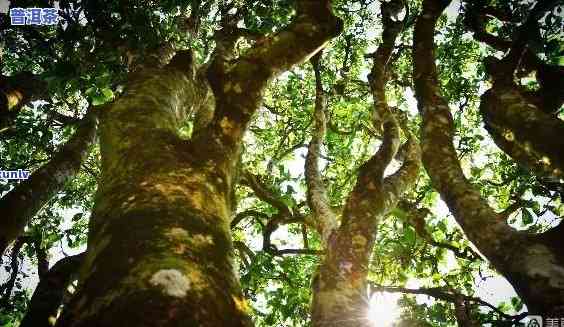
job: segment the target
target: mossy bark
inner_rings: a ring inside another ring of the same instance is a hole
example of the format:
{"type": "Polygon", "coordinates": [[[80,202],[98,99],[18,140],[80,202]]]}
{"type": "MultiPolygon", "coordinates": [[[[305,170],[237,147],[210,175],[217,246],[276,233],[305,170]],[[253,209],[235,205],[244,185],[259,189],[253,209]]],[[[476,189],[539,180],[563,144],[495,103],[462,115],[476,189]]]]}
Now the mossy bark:
{"type": "Polygon", "coordinates": [[[317,164],[320,153],[320,147],[325,134],[324,95],[321,87],[318,63],[313,62],[316,71],[317,91],[315,113],[315,129],[308,150],[305,169],[308,188],[308,204],[312,209],[317,228],[324,241],[326,256],[318,268],[313,280],[312,322],[314,326],[369,326],[368,313],[369,294],[367,292],[367,280],[371,255],[376,236],[378,223],[393,209],[404,192],[411,187],[416,180],[420,169],[420,148],[414,137],[406,129],[404,132],[408,138],[402,165],[397,172],[385,177],[384,171],[396,156],[400,147],[400,126],[387,102],[385,91],[389,63],[395,40],[404,23],[390,18],[404,7],[400,1],[392,1],[382,4],[382,10],[384,26],[383,41],[374,55],[374,62],[369,79],[374,101],[373,118],[375,127],[382,132],[382,143],[376,154],[360,167],[356,184],[346,202],[339,225],[331,210],[317,164]]]}
{"type": "Polygon", "coordinates": [[[181,139],[176,132],[181,121],[193,110],[208,103],[208,89],[205,82],[175,67],[167,67],[160,70],[144,70],[133,76],[126,93],[102,113],[100,124],[100,142],[102,157],[102,175],[90,224],[88,254],[81,269],[79,289],[57,325],[60,326],[249,326],[248,307],[242,296],[232,262],[232,248],[229,225],[234,166],[235,158],[227,152],[222,158],[216,153],[210,154],[205,147],[181,139]]]}
{"type": "Polygon", "coordinates": [[[395,207],[402,194],[411,187],[417,178],[420,166],[419,146],[411,139],[408,144],[407,155],[403,165],[398,172],[383,179],[376,178],[373,173],[379,170],[370,165],[373,160],[362,166],[356,185],[348,199],[342,215],[341,225],[331,233],[327,242],[326,255],[314,277],[312,285],[313,289],[312,320],[314,326],[369,326],[367,318],[369,296],[367,292],[367,278],[370,258],[376,237],[378,223],[385,218],[386,214],[395,207]]]}
{"type": "Polygon", "coordinates": [[[510,282],[527,306],[530,313],[552,316],[564,315],[564,259],[561,253],[564,227],[560,226],[540,235],[533,235],[515,230],[507,225],[503,215],[495,212],[481,196],[479,190],[470,183],[463,174],[453,142],[454,130],[453,118],[448,105],[440,93],[434,56],[434,33],[437,20],[450,1],[424,0],[423,11],[416,21],[413,49],[414,53],[414,82],[418,107],[423,119],[421,138],[423,153],[423,162],[433,185],[438,191],[468,238],[499,272],[510,282]]]}
{"type": "Polygon", "coordinates": [[[505,85],[495,82],[492,88],[482,95],[480,109],[486,128],[498,146],[518,163],[541,176],[551,176],[557,179],[564,178],[564,122],[557,117],[541,111],[537,106],[530,102],[520,93],[515,85],[505,85]]]}
{"type": "Polygon", "coordinates": [[[248,306],[243,298],[232,262],[232,244],[230,233],[233,193],[243,136],[253,114],[259,107],[264,90],[269,80],[317,52],[332,37],[340,33],[341,21],[331,12],[330,1],[299,1],[295,20],[287,27],[233,61],[216,52],[204,75],[196,74],[190,60],[174,60],[162,69],[142,69],[132,77],[125,93],[102,114],[100,125],[100,143],[102,158],[102,176],[90,222],[88,254],[81,270],[79,289],[58,323],[59,327],[116,326],[249,326],[248,306]],[[200,124],[190,140],[183,140],[177,134],[180,123],[202,107],[212,113],[200,124]],[[209,111],[210,99],[214,102],[214,111],[209,111]]]}

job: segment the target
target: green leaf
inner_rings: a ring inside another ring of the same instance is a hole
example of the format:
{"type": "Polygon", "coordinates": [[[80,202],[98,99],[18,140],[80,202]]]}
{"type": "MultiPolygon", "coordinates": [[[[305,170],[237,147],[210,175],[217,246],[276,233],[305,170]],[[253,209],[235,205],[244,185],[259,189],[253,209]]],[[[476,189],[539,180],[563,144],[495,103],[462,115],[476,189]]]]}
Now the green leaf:
{"type": "Polygon", "coordinates": [[[532,215],[529,211],[528,209],[524,208],[521,210],[522,214],[522,224],[524,225],[528,225],[534,222],[532,221],[534,220],[532,215]]]}
{"type": "Polygon", "coordinates": [[[106,103],[106,98],[104,96],[100,95],[96,95],[92,97],[92,105],[97,106],[106,103]]]}
{"type": "Polygon", "coordinates": [[[97,87],[93,86],[91,87],[90,87],[84,91],[84,94],[88,96],[92,96],[96,94],[97,92],[97,87]]]}
{"type": "Polygon", "coordinates": [[[407,243],[412,244],[414,244],[416,239],[416,234],[414,229],[410,226],[408,226],[404,231],[404,237],[407,243]]]}
{"type": "Polygon", "coordinates": [[[407,215],[405,211],[397,207],[392,210],[391,209],[391,214],[396,217],[402,220],[406,218],[407,215]]]}
{"type": "Polygon", "coordinates": [[[71,219],[72,221],[76,221],[80,220],[83,216],[85,214],[81,213],[78,213],[74,215],[71,219]]]}
{"type": "Polygon", "coordinates": [[[107,99],[105,100],[109,100],[113,99],[114,95],[113,91],[111,89],[107,88],[103,88],[101,91],[102,95],[107,99]]]}

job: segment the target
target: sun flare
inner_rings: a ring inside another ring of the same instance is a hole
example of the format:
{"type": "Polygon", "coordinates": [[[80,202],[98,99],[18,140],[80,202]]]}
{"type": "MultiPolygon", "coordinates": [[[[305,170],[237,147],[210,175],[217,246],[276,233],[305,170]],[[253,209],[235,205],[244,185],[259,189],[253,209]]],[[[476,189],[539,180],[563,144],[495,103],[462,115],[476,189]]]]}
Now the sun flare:
{"type": "Polygon", "coordinates": [[[368,320],[370,321],[370,325],[374,327],[392,327],[399,317],[400,313],[399,307],[397,302],[400,296],[396,294],[384,293],[374,293],[370,299],[369,303],[368,316],[368,320]]]}

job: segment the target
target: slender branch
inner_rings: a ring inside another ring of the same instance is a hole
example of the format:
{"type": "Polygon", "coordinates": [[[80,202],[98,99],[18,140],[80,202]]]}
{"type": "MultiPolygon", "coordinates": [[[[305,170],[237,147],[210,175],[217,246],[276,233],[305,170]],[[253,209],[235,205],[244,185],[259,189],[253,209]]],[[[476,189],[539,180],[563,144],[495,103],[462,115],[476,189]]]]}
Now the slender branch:
{"type": "Polygon", "coordinates": [[[247,269],[249,268],[251,263],[254,258],[255,254],[254,253],[244,242],[240,241],[234,241],[233,246],[234,244],[234,248],[238,250],[240,256],[242,261],[246,268],[247,269]]]}
{"type": "Polygon", "coordinates": [[[437,299],[453,303],[456,301],[457,297],[460,297],[466,301],[474,302],[482,306],[488,307],[501,317],[516,321],[520,321],[529,314],[527,312],[516,315],[508,315],[493,305],[479,298],[452,292],[439,287],[435,288],[420,288],[416,289],[393,286],[385,286],[371,283],[371,288],[373,292],[385,292],[396,293],[417,294],[430,296],[437,299]]]}
{"type": "Polygon", "coordinates": [[[73,136],[53,157],[49,162],[36,171],[26,180],[17,185],[14,189],[0,199],[0,250],[0,254],[4,252],[5,248],[15,239],[22,234],[25,227],[38,211],[71,179],[76,175],[89,151],[90,146],[96,138],[97,122],[97,112],[90,109],[73,136]]]}
{"type": "Polygon", "coordinates": [[[330,235],[338,225],[336,216],[331,208],[319,167],[319,160],[321,153],[321,149],[326,131],[326,116],[325,116],[327,101],[326,96],[322,87],[320,66],[321,54],[320,52],[311,59],[315,74],[316,86],[316,96],[314,112],[314,117],[315,125],[311,140],[309,144],[305,164],[305,173],[307,188],[307,198],[308,204],[313,213],[315,227],[322,238],[323,242],[327,242],[330,235]]]}
{"type": "Polygon", "coordinates": [[[258,176],[254,175],[248,170],[243,172],[243,176],[242,183],[252,189],[257,197],[262,200],[268,203],[278,210],[282,214],[286,216],[292,216],[292,210],[281,200],[275,194],[271,189],[259,180],[258,176]]]}
{"type": "Polygon", "coordinates": [[[460,258],[472,261],[481,260],[481,257],[470,248],[463,250],[449,243],[436,241],[433,237],[427,230],[425,227],[425,217],[431,213],[427,208],[418,208],[413,204],[407,201],[403,200],[399,202],[398,207],[399,208],[406,213],[405,221],[413,227],[418,235],[431,245],[452,251],[454,255],[460,258]]]}
{"type": "Polygon", "coordinates": [[[248,217],[253,217],[256,222],[260,224],[262,228],[265,228],[264,224],[261,220],[261,218],[265,220],[269,220],[269,216],[262,212],[254,210],[245,210],[245,211],[238,213],[233,219],[230,225],[232,230],[233,229],[244,219],[248,217]]]}
{"type": "Polygon", "coordinates": [[[8,306],[12,291],[15,285],[16,280],[19,273],[19,255],[22,248],[24,244],[28,241],[28,237],[19,237],[14,243],[12,249],[10,259],[11,257],[10,267],[11,269],[10,276],[6,282],[2,285],[0,285],[0,309],[8,306]]]}
{"type": "Polygon", "coordinates": [[[303,244],[304,248],[309,249],[309,244],[307,230],[307,226],[306,224],[302,224],[301,228],[303,244]]]}
{"type": "Polygon", "coordinates": [[[275,255],[285,255],[289,254],[308,255],[320,255],[324,254],[324,251],[311,249],[282,249],[273,251],[274,256],[275,255]]]}
{"type": "Polygon", "coordinates": [[[386,197],[392,199],[397,198],[407,190],[416,180],[419,175],[419,173],[421,166],[421,150],[417,140],[408,130],[408,140],[406,144],[404,158],[402,166],[398,170],[398,171],[384,179],[384,189],[386,193],[386,197]]]}

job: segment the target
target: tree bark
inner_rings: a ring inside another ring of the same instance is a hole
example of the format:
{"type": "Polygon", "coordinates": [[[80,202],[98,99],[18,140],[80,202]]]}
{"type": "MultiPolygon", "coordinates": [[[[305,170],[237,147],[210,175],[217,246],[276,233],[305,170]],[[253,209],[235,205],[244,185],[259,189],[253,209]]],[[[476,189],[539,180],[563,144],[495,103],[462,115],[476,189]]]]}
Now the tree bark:
{"type": "Polygon", "coordinates": [[[235,60],[226,60],[219,55],[214,58],[203,78],[195,74],[190,60],[174,60],[163,69],[142,69],[131,78],[124,94],[100,116],[100,144],[102,159],[102,175],[89,228],[88,253],[80,273],[79,289],[56,325],[60,327],[116,326],[250,326],[249,308],[242,294],[233,265],[233,248],[230,233],[230,218],[234,204],[232,200],[243,135],[254,112],[258,109],[264,89],[269,80],[315,53],[332,37],[340,32],[340,20],[331,13],[329,1],[299,1],[296,19],[288,27],[235,60]],[[210,101],[216,103],[212,120],[194,134],[190,140],[183,140],[176,134],[181,122],[210,101]]]}
{"type": "Polygon", "coordinates": [[[62,190],[65,184],[77,174],[83,161],[88,154],[90,147],[96,139],[97,123],[97,114],[94,110],[90,110],[78,127],[75,133],[71,138],[53,157],[50,161],[32,174],[28,179],[23,181],[8,193],[0,199],[0,254],[4,252],[7,246],[23,233],[25,227],[30,221],[52,197],[62,190]]]}
{"type": "Polygon", "coordinates": [[[518,163],[541,176],[552,176],[557,180],[563,178],[564,174],[564,122],[557,117],[548,114],[542,111],[535,105],[529,102],[517,89],[516,85],[498,85],[494,84],[493,88],[484,93],[481,98],[480,111],[484,120],[485,126],[496,144],[506,153],[518,163]]]}
{"type": "Polygon", "coordinates": [[[80,274],[79,290],[68,306],[58,326],[116,326],[123,325],[148,326],[249,326],[248,310],[233,269],[229,222],[235,158],[229,153],[206,152],[205,148],[180,139],[176,131],[189,113],[209,101],[207,83],[187,73],[190,69],[169,66],[161,70],[147,69],[136,74],[130,83],[127,92],[102,114],[100,122],[100,142],[102,158],[102,175],[90,223],[88,253],[80,274]]]}
{"type": "MultiPolygon", "coordinates": [[[[360,167],[355,187],[348,197],[343,211],[340,225],[335,228],[336,222],[327,200],[317,164],[321,141],[324,137],[325,128],[324,101],[318,72],[316,72],[317,82],[317,98],[315,110],[315,130],[310,144],[305,168],[308,191],[308,203],[319,226],[318,231],[323,235],[326,254],[313,279],[312,326],[370,326],[367,316],[369,297],[367,290],[367,275],[378,223],[395,207],[401,195],[412,186],[418,176],[420,165],[419,145],[406,129],[408,140],[402,166],[392,175],[384,177],[384,171],[396,155],[400,146],[400,127],[387,103],[385,91],[387,71],[395,40],[403,25],[402,21],[392,21],[391,16],[398,14],[389,9],[402,7],[402,1],[384,2],[382,10],[384,24],[383,41],[374,56],[374,63],[369,79],[372,90],[374,102],[373,114],[375,127],[383,130],[383,140],[376,154],[360,167]]],[[[319,69],[314,61],[315,71],[319,69]]]]}
{"type": "Polygon", "coordinates": [[[434,47],[434,31],[437,20],[450,1],[425,0],[423,4],[423,11],[417,20],[413,45],[414,53],[414,81],[418,108],[423,118],[421,137],[423,153],[423,162],[433,185],[438,191],[468,238],[501,274],[508,279],[527,306],[531,314],[562,315],[564,310],[564,258],[561,251],[563,227],[560,226],[544,234],[536,235],[516,231],[507,225],[502,215],[495,212],[481,196],[479,192],[464,176],[453,144],[454,124],[448,105],[440,93],[433,51],[434,47]]]}
{"type": "MultiPolygon", "coordinates": [[[[557,117],[554,113],[558,112],[564,100],[564,95],[558,86],[564,82],[564,68],[546,64],[535,55],[527,46],[531,34],[538,30],[538,18],[555,5],[558,1],[543,1],[535,4],[528,14],[527,19],[518,27],[508,52],[502,60],[487,56],[484,61],[486,70],[492,79],[492,88],[482,95],[480,109],[486,128],[498,146],[518,163],[538,175],[554,177],[558,181],[564,174],[564,155],[562,151],[564,144],[561,136],[564,132],[564,122],[557,117]],[[514,79],[515,71],[521,69],[528,71],[536,69],[536,77],[540,87],[538,91],[528,91],[523,87],[516,84],[514,79]]],[[[473,25],[475,29],[483,29],[483,23],[478,20],[473,25]]]]}
{"type": "Polygon", "coordinates": [[[471,314],[470,305],[469,301],[465,301],[464,297],[459,295],[455,295],[453,305],[454,303],[454,313],[459,327],[477,327],[478,325],[474,320],[471,314]]]}

